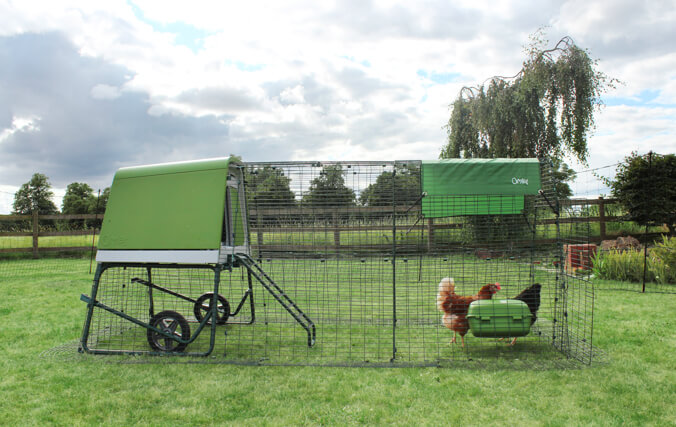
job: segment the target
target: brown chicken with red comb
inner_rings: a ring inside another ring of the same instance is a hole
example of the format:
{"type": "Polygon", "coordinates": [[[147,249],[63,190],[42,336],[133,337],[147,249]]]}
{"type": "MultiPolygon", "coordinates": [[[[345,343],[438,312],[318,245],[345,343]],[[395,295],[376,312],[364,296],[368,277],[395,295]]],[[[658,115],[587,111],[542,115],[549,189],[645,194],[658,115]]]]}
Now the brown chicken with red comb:
{"type": "Polygon", "coordinates": [[[439,284],[437,300],[437,308],[444,313],[442,317],[442,323],[448,328],[454,331],[454,336],[450,343],[456,343],[457,334],[460,334],[463,348],[464,346],[464,337],[469,329],[469,323],[466,317],[470,304],[474,301],[488,299],[492,299],[493,295],[501,289],[499,283],[489,284],[483,286],[476,295],[466,296],[460,296],[455,293],[455,284],[453,278],[443,278],[439,284]]]}

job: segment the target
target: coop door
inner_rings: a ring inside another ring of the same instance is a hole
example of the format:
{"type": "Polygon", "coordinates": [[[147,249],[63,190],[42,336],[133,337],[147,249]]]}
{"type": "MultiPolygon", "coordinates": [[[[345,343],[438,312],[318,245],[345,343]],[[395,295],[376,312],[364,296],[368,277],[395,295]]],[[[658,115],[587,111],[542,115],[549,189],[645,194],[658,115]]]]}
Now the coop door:
{"type": "Polygon", "coordinates": [[[228,178],[226,187],[225,202],[225,210],[222,242],[225,247],[236,249],[238,251],[245,251],[247,244],[246,215],[245,208],[245,199],[241,177],[239,173],[231,173],[228,178]]]}

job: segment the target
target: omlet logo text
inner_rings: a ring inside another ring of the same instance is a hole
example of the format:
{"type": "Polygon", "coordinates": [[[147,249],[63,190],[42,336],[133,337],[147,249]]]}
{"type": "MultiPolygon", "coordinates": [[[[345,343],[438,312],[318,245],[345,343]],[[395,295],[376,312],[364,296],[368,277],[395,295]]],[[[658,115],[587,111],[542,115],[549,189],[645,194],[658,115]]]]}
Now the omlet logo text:
{"type": "Polygon", "coordinates": [[[517,185],[519,184],[528,185],[528,179],[524,178],[519,178],[513,177],[512,180],[512,184],[517,185]]]}

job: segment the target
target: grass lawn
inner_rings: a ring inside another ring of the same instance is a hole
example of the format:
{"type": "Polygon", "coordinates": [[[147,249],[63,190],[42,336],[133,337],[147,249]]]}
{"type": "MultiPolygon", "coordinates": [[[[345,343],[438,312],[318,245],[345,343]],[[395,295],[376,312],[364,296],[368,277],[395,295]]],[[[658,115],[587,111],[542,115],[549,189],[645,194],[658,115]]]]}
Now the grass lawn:
{"type": "Polygon", "coordinates": [[[594,345],[605,353],[606,362],[580,368],[529,370],[519,365],[505,369],[465,365],[460,368],[401,368],[387,369],[304,367],[257,367],[214,364],[190,364],[171,359],[156,359],[156,363],[115,363],[112,357],[64,357],[64,353],[49,350],[79,338],[86,310],[78,295],[91,291],[88,261],[43,260],[37,272],[0,277],[4,293],[0,307],[1,332],[0,352],[0,423],[7,425],[203,425],[226,424],[283,425],[306,424],[495,425],[676,425],[676,319],[674,315],[676,295],[602,291],[595,294],[594,345]]]}

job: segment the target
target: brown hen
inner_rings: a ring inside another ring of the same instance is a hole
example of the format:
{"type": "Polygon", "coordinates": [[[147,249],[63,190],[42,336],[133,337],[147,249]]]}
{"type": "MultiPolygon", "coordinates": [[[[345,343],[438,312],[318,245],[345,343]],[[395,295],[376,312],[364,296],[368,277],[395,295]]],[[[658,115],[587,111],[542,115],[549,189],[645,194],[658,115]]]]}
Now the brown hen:
{"type": "Polygon", "coordinates": [[[454,331],[454,336],[450,343],[456,343],[457,334],[460,334],[463,348],[464,346],[464,337],[469,329],[469,323],[466,317],[469,306],[472,302],[478,300],[491,299],[493,295],[501,289],[499,283],[489,284],[483,286],[476,295],[466,296],[462,296],[455,294],[455,284],[453,278],[443,278],[439,284],[437,300],[437,308],[444,313],[442,317],[442,323],[448,328],[454,331]]]}

